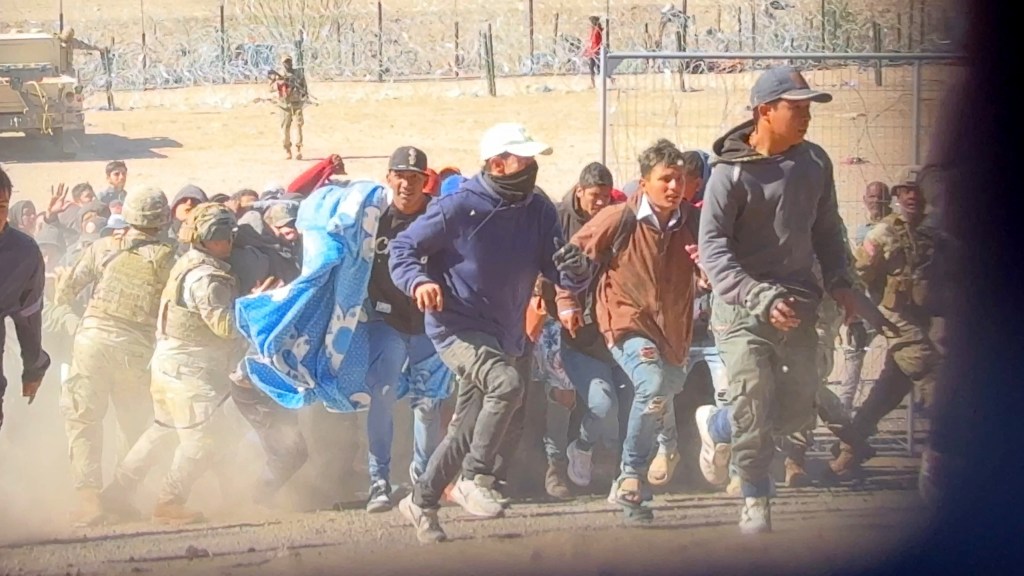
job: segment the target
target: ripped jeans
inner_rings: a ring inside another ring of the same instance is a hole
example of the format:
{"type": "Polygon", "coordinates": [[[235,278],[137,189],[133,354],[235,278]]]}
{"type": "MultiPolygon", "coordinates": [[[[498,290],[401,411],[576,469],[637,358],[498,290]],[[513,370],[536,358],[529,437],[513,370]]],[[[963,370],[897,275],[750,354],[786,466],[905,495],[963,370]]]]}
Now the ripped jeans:
{"type": "Polygon", "coordinates": [[[656,437],[664,419],[674,417],[674,412],[671,408],[675,395],[681,391],[686,380],[687,366],[677,366],[664,362],[656,345],[648,339],[638,335],[628,337],[609,349],[614,358],[632,382],[634,393],[623,444],[621,466],[621,478],[636,478],[645,479],[649,465],[656,450],[656,437]]]}

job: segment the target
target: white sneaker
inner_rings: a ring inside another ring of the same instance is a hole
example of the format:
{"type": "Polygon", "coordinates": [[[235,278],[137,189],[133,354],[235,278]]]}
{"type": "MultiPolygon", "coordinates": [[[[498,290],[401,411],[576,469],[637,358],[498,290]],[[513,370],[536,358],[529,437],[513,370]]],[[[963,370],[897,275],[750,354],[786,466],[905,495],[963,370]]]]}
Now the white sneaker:
{"type": "Polygon", "coordinates": [[[725,443],[716,443],[711,437],[709,429],[709,418],[720,409],[713,405],[706,405],[698,408],[695,413],[695,418],[701,441],[701,448],[699,456],[699,467],[706,480],[713,485],[718,486],[726,484],[729,480],[728,468],[731,455],[731,444],[725,443]]]}
{"type": "Polygon", "coordinates": [[[494,476],[477,474],[473,480],[459,478],[451,492],[452,499],[469,513],[475,516],[486,518],[494,518],[502,515],[505,507],[502,503],[502,496],[494,488],[494,476]]]}
{"type": "Polygon", "coordinates": [[[772,532],[771,519],[771,507],[769,497],[764,497],[756,498],[748,497],[744,499],[744,506],[741,512],[741,518],[739,524],[740,529],[743,534],[755,534],[772,532]]]}
{"type": "Polygon", "coordinates": [[[411,493],[399,502],[399,510],[403,517],[412,523],[416,529],[417,538],[420,542],[425,544],[443,542],[448,538],[439,523],[437,510],[425,510],[413,503],[411,493]]]}
{"type": "Polygon", "coordinates": [[[589,486],[592,480],[593,460],[592,462],[593,451],[584,451],[579,448],[575,440],[567,448],[568,467],[567,471],[569,479],[578,486],[583,487],[589,486]]]}

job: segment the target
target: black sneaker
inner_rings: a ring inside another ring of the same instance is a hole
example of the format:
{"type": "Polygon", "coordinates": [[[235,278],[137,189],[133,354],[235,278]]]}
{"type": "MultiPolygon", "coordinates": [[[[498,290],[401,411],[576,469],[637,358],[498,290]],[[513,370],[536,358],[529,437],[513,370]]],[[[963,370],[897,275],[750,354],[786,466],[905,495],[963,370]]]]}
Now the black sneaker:
{"type": "Polygon", "coordinates": [[[369,513],[380,513],[389,511],[393,508],[393,504],[390,498],[391,494],[391,488],[388,482],[384,480],[379,480],[371,485],[366,510],[369,513]]]}

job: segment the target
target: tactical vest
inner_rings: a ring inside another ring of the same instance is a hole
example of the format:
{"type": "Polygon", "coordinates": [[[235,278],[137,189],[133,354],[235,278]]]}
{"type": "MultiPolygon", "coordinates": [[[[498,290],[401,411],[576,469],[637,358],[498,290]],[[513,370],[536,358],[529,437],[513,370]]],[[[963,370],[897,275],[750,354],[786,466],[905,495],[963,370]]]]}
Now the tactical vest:
{"type": "Polygon", "coordinates": [[[928,268],[932,265],[935,253],[935,240],[929,229],[919,226],[914,232],[896,213],[886,217],[882,222],[890,228],[895,244],[890,260],[890,267],[887,271],[886,282],[881,304],[889,309],[898,310],[910,306],[919,308],[924,307],[928,298],[928,268]]]}
{"type": "Polygon", "coordinates": [[[235,285],[235,278],[228,272],[223,270],[220,262],[207,254],[197,250],[189,250],[172,268],[169,280],[160,299],[161,320],[158,329],[158,336],[172,338],[198,346],[212,346],[223,344],[224,340],[213,332],[197,311],[190,310],[184,303],[184,282],[188,273],[203,265],[209,265],[212,269],[211,276],[231,285],[235,285]]]}
{"type": "Polygon", "coordinates": [[[174,249],[159,241],[134,238],[117,239],[118,250],[107,255],[100,264],[101,272],[86,310],[87,314],[111,317],[155,327],[157,318],[160,293],[164,287],[164,272],[174,256],[174,249]],[[139,253],[146,246],[152,246],[149,256],[139,253]]]}

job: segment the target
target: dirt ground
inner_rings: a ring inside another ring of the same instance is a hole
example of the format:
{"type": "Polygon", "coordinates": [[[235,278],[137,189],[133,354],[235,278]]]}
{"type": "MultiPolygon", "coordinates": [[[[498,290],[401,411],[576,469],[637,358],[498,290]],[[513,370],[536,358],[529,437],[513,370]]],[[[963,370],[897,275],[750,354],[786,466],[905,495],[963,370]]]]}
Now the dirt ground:
{"type": "Polygon", "coordinates": [[[754,567],[765,573],[805,574],[870,567],[908,548],[928,520],[914,490],[913,461],[885,458],[871,469],[873,479],[855,488],[781,490],[772,513],[776,531],[767,537],[740,538],[737,533],[738,502],[719,494],[668,494],[656,498],[656,522],[643,528],[623,525],[620,514],[600,497],[585,497],[571,503],[534,502],[516,503],[504,519],[483,521],[469,518],[457,508],[444,507],[441,518],[452,542],[426,548],[416,544],[414,532],[397,511],[371,516],[360,510],[268,514],[252,511],[224,515],[205,525],[163,528],[144,523],[105,528],[57,530],[42,538],[17,537],[0,544],[0,571],[7,574],[291,574],[335,573],[354,569],[361,574],[560,574],[609,574],[676,573],[684,567],[690,573],[733,572],[754,567]]]}

